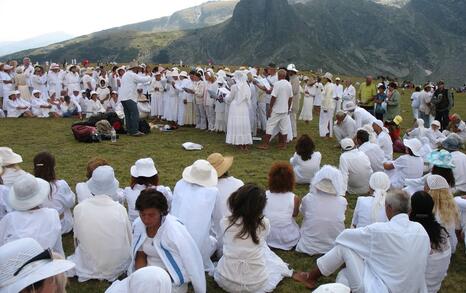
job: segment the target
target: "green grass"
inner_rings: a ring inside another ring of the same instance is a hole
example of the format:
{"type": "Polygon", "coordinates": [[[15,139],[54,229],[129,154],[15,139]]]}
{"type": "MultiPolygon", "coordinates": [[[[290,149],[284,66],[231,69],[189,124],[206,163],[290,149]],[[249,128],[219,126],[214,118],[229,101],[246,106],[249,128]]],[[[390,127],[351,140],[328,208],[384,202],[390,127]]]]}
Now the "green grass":
{"type": "MultiPolygon", "coordinates": [[[[32,159],[37,152],[47,150],[54,154],[57,160],[57,175],[67,181],[73,189],[76,183],[85,180],[86,163],[90,158],[98,156],[108,159],[113,167],[122,187],[128,186],[130,177],[129,170],[131,166],[137,159],[150,156],[154,159],[161,178],[161,184],[172,187],[181,177],[182,169],[197,159],[207,157],[210,153],[217,152],[234,156],[235,160],[230,173],[246,182],[256,182],[265,188],[267,181],[267,172],[273,162],[279,160],[288,161],[294,150],[291,144],[286,151],[279,151],[273,146],[268,152],[252,149],[250,153],[241,153],[236,148],[226,145],[224,134],[212,134],[189,128],[184,128],[172,133],[162,133],[157,131],[145,137],[135,138],[124,136],[116,143],[106,142],[95,144],[76,143],[69,128],[73,121],[68,119],[1,119],[0,124],[0,145],[12,147],[15,151],[23,156],[24,162],[22,166],[26,171],[32,172],[32,159]],[[204,145],[203,151],[192,152],[184,151],[180,145],[188,140],[204,145]]],[[[461,242],[451,263],[448,275],[443,283],[442,292],[464,292],[466,279],[466,261],[464,244],[461,242]]],[[[322,164],[337,165],[340,153],[333,140],[325,141],[318,139],[317,118],[309,125],[299,122],[299,134],[307,133],[315,138],[316,147],[322,154],[322,164]]],[[[295,252],[276,251],[295,270],[306,270],[314,267],[316,258],[295,252]]],[[[81,284],[72,279],[67,292],[103,292],[110,285],[106,282],[92,281],[81,284]]],[[[308,292],[305,288],[289,279],[284,279],[275,292],[308,292]]],[[[404,127],[410,127],[412,119],[409,98],[410,93],[406,92],[402,98],[404,127]]],[[[456,95],[456,111],[465,117],[466,111],[465,95],[456,95]]],[[[346,221],[348,228],[350,223],[356,197],[350,195],[346,221]]],[[[65,252],[69,256],[73,251],[72,235],[66,235],[64,239],[65,252]]],[[[212,279],[208,277],[208,292],[222,292],[212,279]]],[[[308,192],[308,186],[298,186],[294,192],[302,198],[308,192]]],[[[321,280],[322,283],[334,281],[335,275],[321,280]]]]}

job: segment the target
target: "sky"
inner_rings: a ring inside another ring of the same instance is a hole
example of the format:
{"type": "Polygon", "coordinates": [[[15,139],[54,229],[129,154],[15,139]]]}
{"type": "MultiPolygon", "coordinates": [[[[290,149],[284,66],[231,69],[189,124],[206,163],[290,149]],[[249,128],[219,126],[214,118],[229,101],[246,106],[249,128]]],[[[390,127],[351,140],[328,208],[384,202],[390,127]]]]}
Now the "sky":
{"type": "Polygon", "coordinates": [[[7,41],[17,41],[53,32],[63,32],[77,36],[113,27],[138,22],[170,15],[179,10],[201,4],[208,0],[131,0],[127,1],[117,0],[82,0],[78,1],[60,0],[0,0],[3,24],[0,34],[0,42],[7,41]]]}

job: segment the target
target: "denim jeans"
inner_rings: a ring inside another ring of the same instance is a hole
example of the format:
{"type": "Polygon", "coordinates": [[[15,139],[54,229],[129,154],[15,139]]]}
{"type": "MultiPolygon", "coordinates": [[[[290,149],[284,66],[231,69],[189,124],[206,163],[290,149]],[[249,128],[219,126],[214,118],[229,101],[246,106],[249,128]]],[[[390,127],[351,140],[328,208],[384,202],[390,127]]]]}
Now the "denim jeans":
{"type": "Polygon", "coordinates": [[[139,121],[139,112],[136,101],[130,100],[125,100],[127,101],[122,101],[122,105],[124,110],[125,118],[125,122],[128,134],[131,135],[138,133],[139,121]]]}

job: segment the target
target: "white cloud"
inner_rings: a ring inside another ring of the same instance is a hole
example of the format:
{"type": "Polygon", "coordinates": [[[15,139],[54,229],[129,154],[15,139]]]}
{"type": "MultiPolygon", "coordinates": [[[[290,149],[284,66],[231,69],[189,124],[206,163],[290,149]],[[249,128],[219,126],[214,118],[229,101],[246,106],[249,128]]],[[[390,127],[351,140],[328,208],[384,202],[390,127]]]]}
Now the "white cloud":
{"type": "Polygon", "coordinates": [[[156,18],[169,15],[176,11],[201,4],[208,0],[132,0],[128,1],[114,0],[82,0],[78,1],[56,0],[0,0],[0,5],[2,12],[2,29],[0,35],[0,41],[14,41],[21,40],[47,33],[61,31],[77,36],[109,28],[156,18]]]}

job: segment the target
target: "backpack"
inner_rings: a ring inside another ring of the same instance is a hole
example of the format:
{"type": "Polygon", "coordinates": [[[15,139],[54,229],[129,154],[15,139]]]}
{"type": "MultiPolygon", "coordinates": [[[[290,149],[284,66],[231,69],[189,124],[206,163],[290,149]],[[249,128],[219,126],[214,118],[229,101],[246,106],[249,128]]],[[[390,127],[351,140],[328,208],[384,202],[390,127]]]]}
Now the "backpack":
{"type": "Polygon", "coordinates": [[[149,134],[151,131],[151,130],[150,126],[146,120],[142,119],[139,120],[139,125],[138,130],[141,132],[145,134],[149,134]]]}
{"type": "Polygon", "coordinates": [[[82,142],[90,143],[95,142],[100,142],[97,132],[96,128],[91,126],[79,124],[73,124],[71,128],[74,136],[77,141],[82,142]]]}

